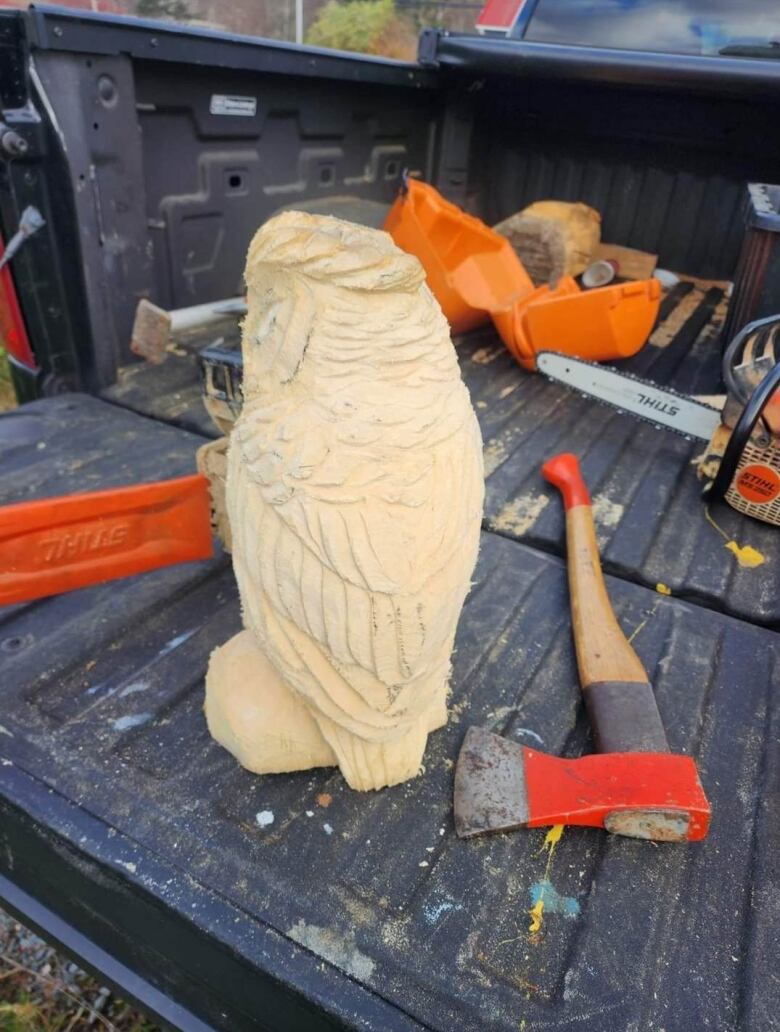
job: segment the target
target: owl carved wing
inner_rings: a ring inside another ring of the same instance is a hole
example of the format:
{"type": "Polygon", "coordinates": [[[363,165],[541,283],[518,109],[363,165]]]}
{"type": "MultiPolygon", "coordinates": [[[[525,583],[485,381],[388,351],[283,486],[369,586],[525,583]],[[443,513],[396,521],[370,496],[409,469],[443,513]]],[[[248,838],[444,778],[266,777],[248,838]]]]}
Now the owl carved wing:
{"type": "Polygon", "coordinates": [[[232,475],[241,486],[236,493],[242,550],[250,595],[257,599],[252,617],[297,684],[323,712],[369,736],[414,720],[429,704],[428,692],[440,687],[448,669],[451,642],[475,557],[473,526],[481,513],[482,483],[478,429],[462,383],[438,405],[424,404],[424,392],[394,393],[392,406],[378,398],[353,409],[346,395],[286,409],[282,403],[249,414],[237,425],[231,450],[232,475]]]}

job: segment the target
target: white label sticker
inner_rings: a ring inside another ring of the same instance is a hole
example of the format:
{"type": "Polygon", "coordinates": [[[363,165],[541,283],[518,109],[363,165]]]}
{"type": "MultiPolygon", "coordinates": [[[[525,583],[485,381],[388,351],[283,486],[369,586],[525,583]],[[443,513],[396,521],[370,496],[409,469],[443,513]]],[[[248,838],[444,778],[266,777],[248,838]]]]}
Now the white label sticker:
{"type": "Polygon", "coordinates": [[[230,95],[220,95],[216,94],[211,96],[210,103],[210,114],[251,117],[256,114],[257,106],[257,97],[230,95]]]}

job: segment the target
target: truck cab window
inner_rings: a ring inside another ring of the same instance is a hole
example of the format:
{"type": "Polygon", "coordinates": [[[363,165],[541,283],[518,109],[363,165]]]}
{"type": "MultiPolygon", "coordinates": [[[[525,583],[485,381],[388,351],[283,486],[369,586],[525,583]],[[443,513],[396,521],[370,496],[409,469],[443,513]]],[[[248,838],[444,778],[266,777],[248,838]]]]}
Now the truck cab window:
{"type": "Polygon", "coordinates": [[[772,45],[780,39],[780,8],[776,0],[749,0],[736,4],[731,0],[538,0],[524,39],[537,42],[657,52],[703,55],[716,55],[724,51],[764,57],[780,56],[780,46],[772,45]]]}

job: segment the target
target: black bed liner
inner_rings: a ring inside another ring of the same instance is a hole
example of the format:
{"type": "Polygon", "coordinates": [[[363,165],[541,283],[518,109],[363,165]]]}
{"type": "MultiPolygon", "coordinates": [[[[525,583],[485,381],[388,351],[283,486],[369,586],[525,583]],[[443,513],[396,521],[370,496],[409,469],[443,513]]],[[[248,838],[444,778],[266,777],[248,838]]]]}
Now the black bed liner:
{"type": "MultiPolygon", "coordinates": [[[[423,775],[407,785],[364,796],[351,792],[333,770],[260,778],[243,771],[207,734],[202,713],[203,679],[208,653],[241,625],[236,590],[227,557],[156,572],[1,611],[2,709],[0,740],[0,895],[6,904],[174,1026],[222,1028],[525,1029],[767,1029],[777,1026],[778,990],[767,971],[778,945],[778,707],[778,640],[774,631],[714,610],[726,596],[710,595],[707,608],[647,589],[643,567],[627,566],[608,585],[620,620],[649,670],[673,748],[695,754],[715,813],[710,838],[689,848],[642,843],[568,828],[550,860],[541,830],[463,842],[454,837],[451,814],[453,764],[466,726],[479,724],[554,753],[575,756],[591,747],[577,687],[563,560],[556,500],[547,505],[522,543],[489,529],[518,488],[539,492],[538,457],[588,440],[584,464],[597,498],[620,468],[626,478],[651,454],[659,484],[674,469],[675,492],[691,480],[688,445],[586,405],[508,364],[489,336],[460,346],[489,447],[505,428],[532,418],[539,401],[553,411],[535,435],[513,447],[489,479],[489,509],[474,586],[458,630],[450,724],[430,738],[423,775]],[[538,934],[528,932],[533,892],[546,877],[560,895],[560,913],[549,907],[538,934]],[[493,494],[497,473],[521,459],[512,494],[493,494]],[[522,393],[526,400],[500,421],[501,406],[522,393]],[[267,809],[275,820],[261,829],[255,815],[267,809]]],[[[35,403],[0,419],[0,502],[174,475],[190,470],[202,437],[92,397],[67,396],[35,403]]],[[[608,535],[607,557],[622,534],[653,535],[652,511],[628,506],[608,535]]],[[[740,533],[755,543],[758,523],[739,520],[740,533]]],[[[691,522],[700,504],[694,492],[687,503],[691,522]]],[[[721,556],[717,539],[701,562],[721,556]]]]}

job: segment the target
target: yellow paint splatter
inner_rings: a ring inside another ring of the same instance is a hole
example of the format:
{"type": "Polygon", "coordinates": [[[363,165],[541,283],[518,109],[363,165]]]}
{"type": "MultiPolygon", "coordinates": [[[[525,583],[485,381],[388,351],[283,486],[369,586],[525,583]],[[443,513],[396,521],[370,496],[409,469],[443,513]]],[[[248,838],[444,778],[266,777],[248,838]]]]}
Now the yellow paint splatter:
{"type": "Polygon", "coordinates": [[[562,836],[564,828],[564,824],[558,824],[552,826],[546,835],[541,849],[549,848],[548,868],[552,858],[553,853],[562,836]]]}
{"type": "Polygon", "coordinates": [[[541,929],[543,917],[544,905],[543,899],[539,899],[529,912],[531,919],[528,930],[532,934],[538,933],[541,929]]]}
{"type": "Polygon", "coordinates": [[[666,596],[670,596],[672,593],[671,589],[665,584],[659,581],[656,585],[655,590],[659,593],[666,596]]]}
{"type": "Polygon", "coordinates": [[[761,552],[749,545],[739,546],[735,541],[731,540],[726,543],[725,547],[735,555],[740,566],[744,568],[754,568],[763,564],[767,560],[761,552]]]}
{"type": "MultiPolygon", "coordinates": [[[[563,833],[564,827],[563,823],[552,826],[547,833],[541,847],[540,852],[549,851],[545,869],[544,880],[549,881],[554,854],[563,833]]],[[[531,918],[528,930],[532,935],[537,933],[541,930],[544,908],[544,901],[541,897],[528,912],[531,918]]]]}
{"type": "MultiPolygon", "coordinates": [[[[635,628],[627,639],[630,645],[638,635],[647,624],[650,619],[654,616],[660,603],[660,599],[657,599],[652,608],[647,615],[635,628]]],[[[666,587],[663,585],[657,585],[656,590],[659,591],[661,587],[666,587]]],[[[668,593],[671,594],[671,590],[667,589],[668,593]]]]}
{"type": "Polygon", "coordinates": [[[740,546],[736,541],[730,539],[727,533],[715,522],[710,513],[709,509],[705,509],[705,515],[707,520],[713,527],[724,539],[726,543],[724,547],[734,555],[739,565],[744,568],[754,568],[760,566],[766,561],[766,557],[758,550],[749,545],[740,546]]]}

